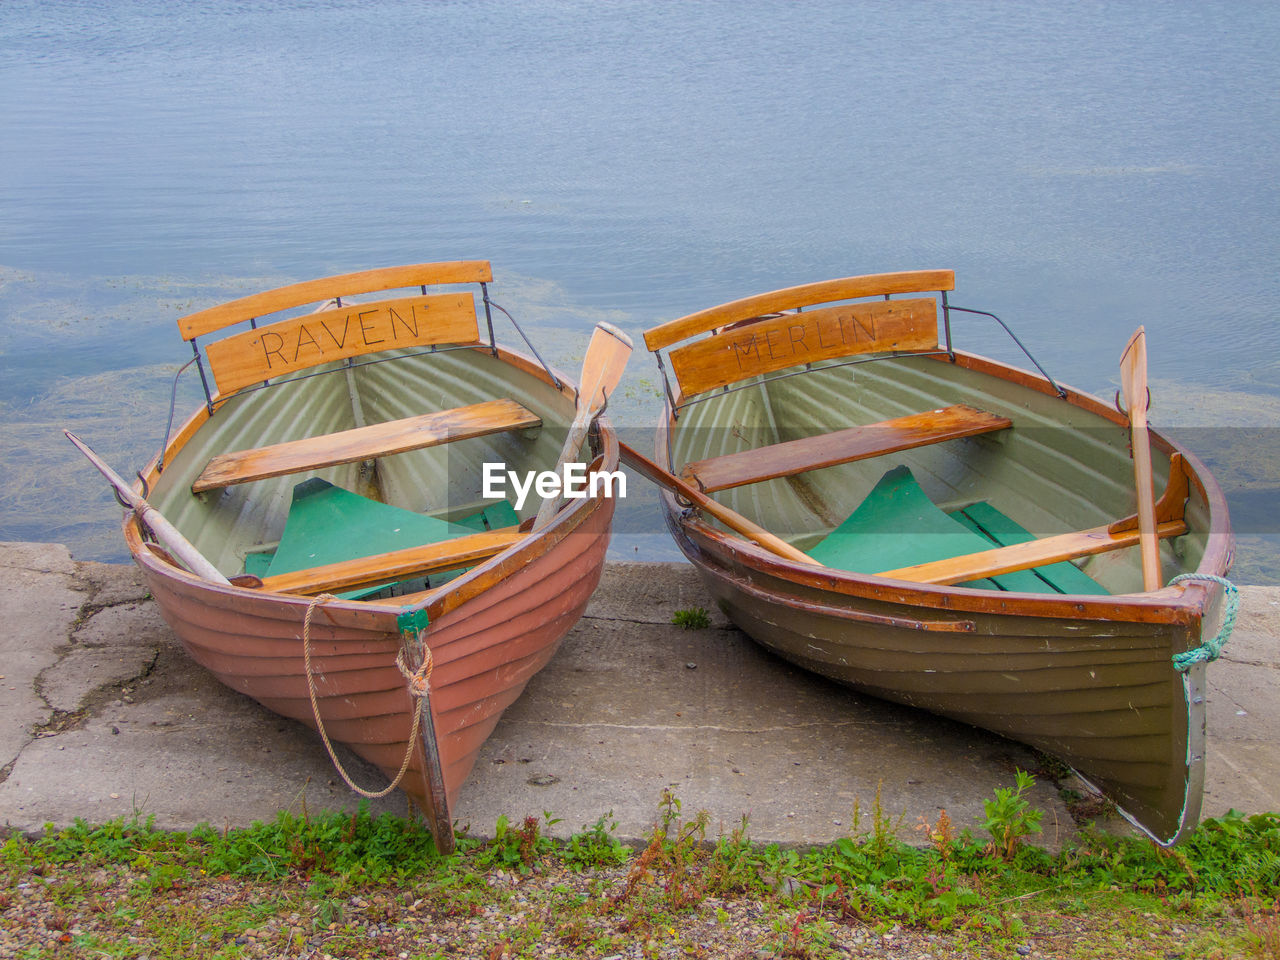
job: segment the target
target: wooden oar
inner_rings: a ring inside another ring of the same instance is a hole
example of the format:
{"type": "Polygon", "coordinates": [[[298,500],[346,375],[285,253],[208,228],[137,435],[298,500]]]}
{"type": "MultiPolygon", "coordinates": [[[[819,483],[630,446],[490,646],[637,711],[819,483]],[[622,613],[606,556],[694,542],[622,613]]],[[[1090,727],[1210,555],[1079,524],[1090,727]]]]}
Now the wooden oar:
{"type": "MultiPolygon", "coordinates": [[[[631,340],[625,333],[609,323],[599,322],[596,327],[584,358],[575,418],[571,425],[555,468],[555,473],[560,473],[564,464],[577,454],[591,423],[600,412],[619,382],[632,349],[631,340]]],[[[532,528],[536,532],[550,522],[555,515],[560,502],[560,496],[553,496],[543,499],[532,528]]]]}
{"type": "Polygon", "coordinates": [[[66,436],[104,476],[136,514],[153,532],[166,549],[185,564],[192,573],[211,581],[226,585],[231,584],[182,534],[153,507],[139,495],[85,444],[69,431],[63,430],[66,436]]]}
{"type": "Polygon", "coordinates": [[[808,565],[823,566],[819,562],[743,516],[712,499],[678,477],[665,470],[624,443],[619,442],[621,460],[653,482],[680,495],[736,532],[781,557],[808,565]]]}
{"type": "Polygon", "coordinates": [[[1140,326],[1127,343],[1121,358],[1121,385],[1131,429],[1131,439],[1138,507],[1137,511],[1144,590],[1149,591],[1159,590],[1162,586],[1155,515],[1154,492],[1147,418],[1149,399],[1147,380],[1147,360],[1144,328],[1140,326]]]}

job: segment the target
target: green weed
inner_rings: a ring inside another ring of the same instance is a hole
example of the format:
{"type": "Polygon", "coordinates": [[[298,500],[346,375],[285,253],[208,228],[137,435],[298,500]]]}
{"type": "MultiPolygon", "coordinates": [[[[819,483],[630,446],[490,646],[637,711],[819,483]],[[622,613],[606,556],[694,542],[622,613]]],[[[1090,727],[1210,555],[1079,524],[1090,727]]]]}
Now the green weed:
{"type": "MultiPolygon", "coordinates": [[[[536,816],[526,816],[519,827],[513,828],[505,815],[500,815],[495,825],[495,837],[476,857],[476,865],[484,867],[496,866],[514,870],[524,874],[530,874],[536,861],[553,850],[555,845],[550,838],[541,835],[540,818],[536,816]]],[[[557,822],[548,818],[548,825],[557,822]]]]}
{"type": "Polygon", "coordinates": [[[710,615],[703,607],[699,606],[692,608],[677,610],[672,617],[672,623],[685,629],[705,629],[711,625],[710,615]]]}
{"type": "Polygon", "coordinates": [[[575,869],[621,865],[632,851],[614,836],[618,824],[610,812],[568,839],[561,854],[565,863],[575,869]]]}
{"type": "Polygon", "coordinates": [[[992,837],[991,851],[1005,861],[1011,862],[1029,834],[1041,832],[1042,811],[1032,808],[1024,795],[1035,783],[1035,777],[1019,768],[1016,772],[1016,781],[1014,789],[996,788],[994,799],[983,802],[986,815],[984,827],[992,837]]]}

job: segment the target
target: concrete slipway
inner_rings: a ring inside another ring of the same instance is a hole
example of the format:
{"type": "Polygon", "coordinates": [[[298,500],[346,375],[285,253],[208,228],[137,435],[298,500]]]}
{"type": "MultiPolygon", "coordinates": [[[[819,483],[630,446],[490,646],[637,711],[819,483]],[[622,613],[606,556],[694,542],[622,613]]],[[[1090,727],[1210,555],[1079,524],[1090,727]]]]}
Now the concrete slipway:
{"type": "MultiPolygon", "coordinates": [[[[708,810],[712,832],[732,829],[746,815],[753,840],[791,844],[826,843],[852,830],[855,805],[866,828],[878,790],[883,811],[901,820],[900,836],[944,807],[956,825],[980,829],[984,799],[1013,781],[1015,767],[1036,770],[1037,760],[1025,747],[975,729],[859,695],[797,669],[760,650],[716,612],[691,567],[681,564],[612,564],[584,617],[553,660],[509,711],[487,745],[454,813],[474,834],[491,835],[498,816],[553,815],[563,836],[610,814],[622,839],[639,838],[656,819],[661,792],[670,785],[686,813],[708,810]],[[686,631],[670,624],[674,610],[700,605],[711,611],[712,627],[686,631]]],[[[6,588],[0,595],[0,825],[27,832],[81,818],[94,823],[139,812],[164,827],[243,825],[290,810],[353,809],[359,800],[336,775],[316,734],[226,689],[187,659],[154,608],[133,566],[76,562],[61,545],[0,543],[6,588]]],[[[1205,815],[1280,809],[1280,587],[1245,587],[1239,623],[1223,659],[1209,667],[1209,750],[1205,815]]],[[[1041,776],[1033,802],[1044,810],[1045,842],[1054,846],[1075,829],[1053,783],[1041,776]]],[[[377,789],[385,783],[379,773],[343,751],[340,755],[358,782],[377,789]]],[[[396,794],[372,804],[374,811],[406,812],[404,798],[396,794]]]]}

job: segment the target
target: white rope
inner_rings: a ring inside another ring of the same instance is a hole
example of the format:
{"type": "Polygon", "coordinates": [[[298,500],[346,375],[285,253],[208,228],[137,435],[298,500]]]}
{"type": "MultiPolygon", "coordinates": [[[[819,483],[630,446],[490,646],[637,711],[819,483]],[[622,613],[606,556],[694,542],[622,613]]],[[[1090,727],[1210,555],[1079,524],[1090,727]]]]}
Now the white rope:
{"type": "Polygon", "coordinates": [[[424,661],[417,671],[411,673],[405,666],[403,649],[397,654],[396,665],[408,682],[408,691],[414,704],[414,716],[404,758],[398,772],[392,782],[384,790],[373,792],[362,788],[353,781],[337,757],[327,733],[319,711],[316,689],[311,667],[310,629],[313,613],[321,602],[340,599],[333,595],[325,593],[312,598],[305,615],[303,640],[304,650],[304,664],[313,714],[317,727],[334,767],[352,790],[369,799],[376,799],[386,796],[398,787],[408,769],[419,732],[423,699],[428,696],[430,678],[433,667],[433,659],[429,648],[423,643],[424,661]]]}

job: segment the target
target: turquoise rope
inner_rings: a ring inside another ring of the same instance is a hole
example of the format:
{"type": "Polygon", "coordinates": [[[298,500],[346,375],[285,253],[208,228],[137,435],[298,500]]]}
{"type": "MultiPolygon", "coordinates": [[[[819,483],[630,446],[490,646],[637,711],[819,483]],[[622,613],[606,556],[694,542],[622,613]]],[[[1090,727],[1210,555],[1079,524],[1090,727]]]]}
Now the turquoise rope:
{"type": "Polygon", "coordinates": [[[1219,584],[1224,588],[1226,605],[1221,629],[1214,638],[1191,650],[1173,656],[1172,661],[1178,671],[1185,672],[1195,664],[1211,662],[1218,659],[1234,628],[1239,606],[1238,588],[1226,578],[1205,574],[1184,574],[1172,578],[1169,586],[1188,581],[1203,581],[1219,584]]]}

